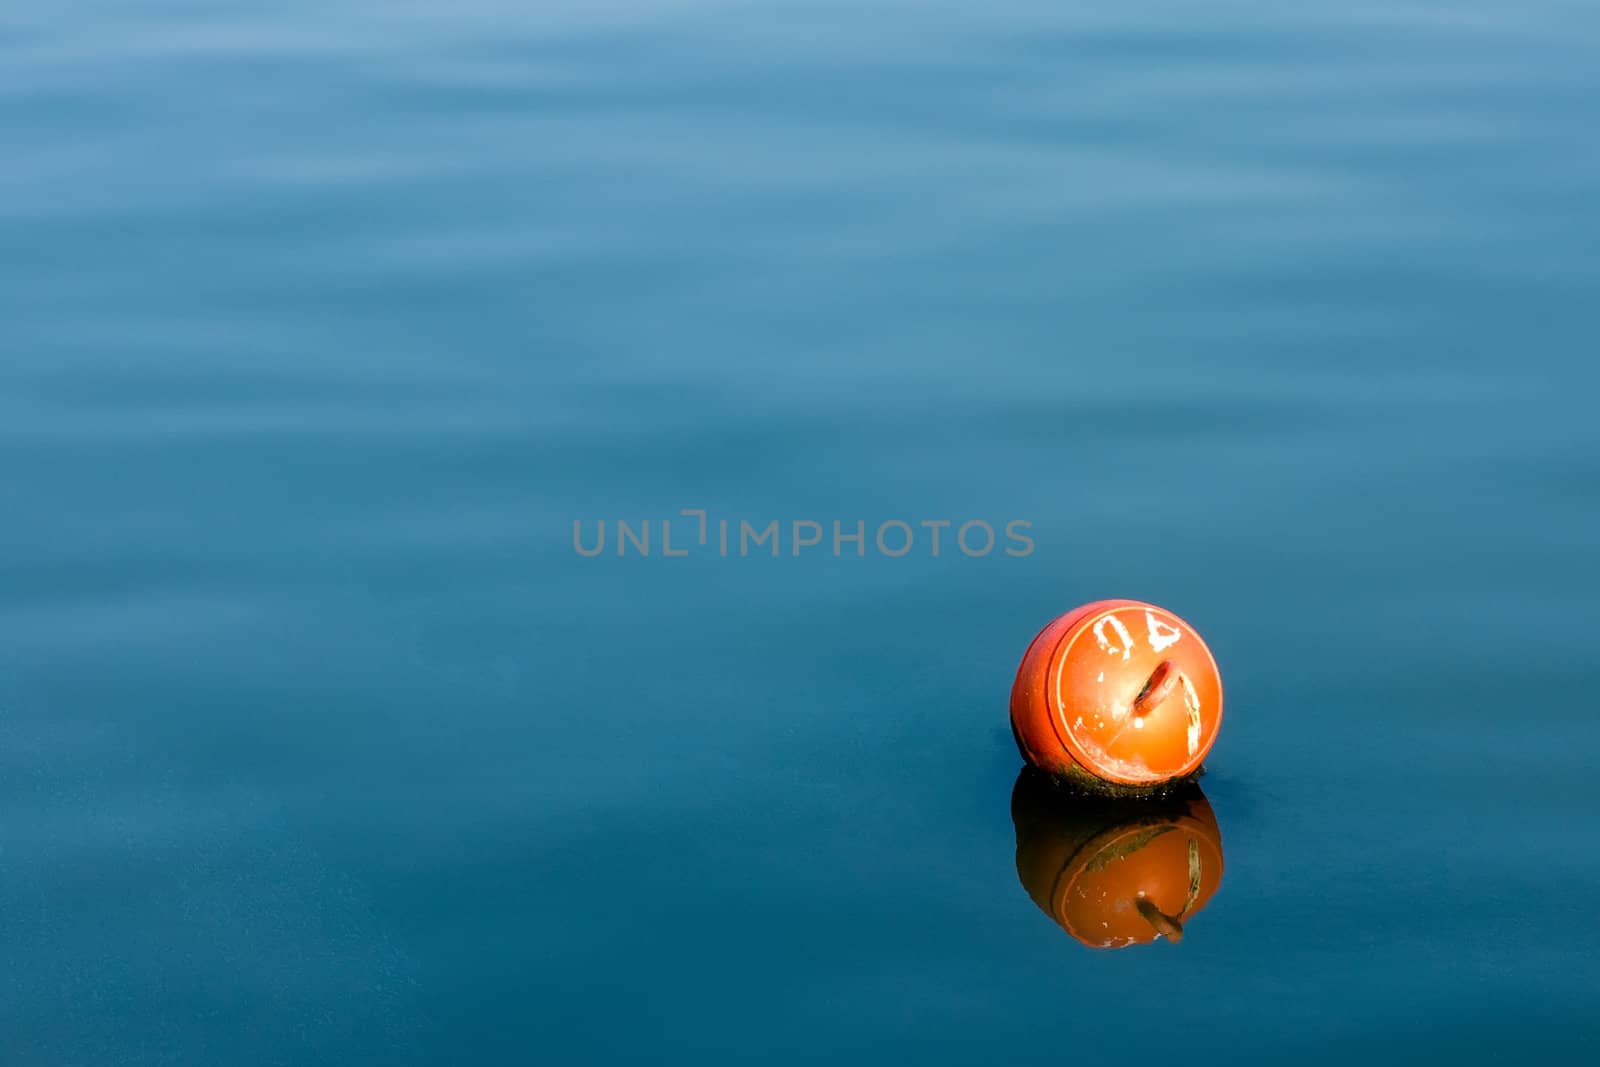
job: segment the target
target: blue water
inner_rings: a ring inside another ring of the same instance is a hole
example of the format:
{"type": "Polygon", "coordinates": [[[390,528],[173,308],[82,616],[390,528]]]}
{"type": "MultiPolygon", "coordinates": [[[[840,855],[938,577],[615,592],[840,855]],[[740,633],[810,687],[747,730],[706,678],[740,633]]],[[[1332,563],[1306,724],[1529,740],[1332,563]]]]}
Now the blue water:
{"type": "Polygon", "coordinates": [[[0,946],[0,1055],[7,1064],[842,1062],[1399,1062],[1593,1056],[1600,1033],[1594,782],[1600,750],[1600,418],[1600,10],[1581,2],[994,3],[646,0],[218,3],[91,0],[0,9],[0,946]],[[1018,877],[1007,690],[1027,640],[1053,614],[1106,595],[1153,599],[1198,626],[1223,666],[1228,713],[1204,783],[1227,860],[1220,887],[1173,942],[1091,951],[1039,910],[1018,877]],[[878,553],[871,531],[887,521],[1030,522],[1031,554],[878,553]],[[715,552],[716,520],[865,524],[868,551],[715,552]],[[575,552],[572,523],[653,522],[652,555],[575,552]],[[706,546],[680,509],[709,511],[706,546]],[[662,557],[662,521],[689,555],[662,557]]]}

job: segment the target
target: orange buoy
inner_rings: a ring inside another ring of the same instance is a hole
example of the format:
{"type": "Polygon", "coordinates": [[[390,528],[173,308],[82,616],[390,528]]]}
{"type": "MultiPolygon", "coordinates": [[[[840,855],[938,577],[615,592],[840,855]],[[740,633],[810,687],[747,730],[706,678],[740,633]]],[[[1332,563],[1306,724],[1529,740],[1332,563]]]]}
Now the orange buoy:
{"type": "Polygon", "coordinates": [[[1104,792],[1145,791],[1196,774],[1215,740],[1222,718],[1222,686],[1212,653],[1191,626],[1165,609],[1135,600],[1104,600],[1085,605],[1055,619],[1036,636],[1021,661],[1012,693],[1010,709],[1013,732],[1024,760],[1040,769],[1104,792]]]}
{"type": "Polygon", "coordinates": [[[1194,784],[1161,799],[1133,804],[1067,794],[1047,774],[1025,767],[1012,793],[1012,815],[1016,833],[1016,865],[1020,883],[1040,909],[1077,941],[1094,948],[1120,948],[1157,940],[1180,941],[1190,920],[1207,904],[1220,886],[1224,866],[1220,830],[1210,804],[1194,784]]]}

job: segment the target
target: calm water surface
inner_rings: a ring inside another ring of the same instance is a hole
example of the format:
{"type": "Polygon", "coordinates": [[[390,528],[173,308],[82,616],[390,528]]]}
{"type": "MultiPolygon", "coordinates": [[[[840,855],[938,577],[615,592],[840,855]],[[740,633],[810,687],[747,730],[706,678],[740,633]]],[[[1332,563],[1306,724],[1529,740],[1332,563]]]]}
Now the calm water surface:
{"type": "Polygon", "coordinates": [[[218,3],[9,4],[0,15],[0,934],[0,1052],[14,1065],[977,1061],[1386,1062],[1592,1056],[1600,1039],[1600,852],[1591,819],[1600,736],[1600,419],[1600,12],[1585,2],[1099,4],[656,0],[218,3]],[[1106,830],[1028,807],[1005,717],[1012,670],[1037,626],[1077,603],[1110,595],[1158,600],[1204,631],[1228,681],[1228,716],[1204,786],[1226,870],[1171,940],[1092,952],[1030,900],[1029,859],[1106,830]],[[578,557],[571,522],[663,520],[687,507],[732,519],[1032,521],[1033,554],[755,557],[578,557]]]}

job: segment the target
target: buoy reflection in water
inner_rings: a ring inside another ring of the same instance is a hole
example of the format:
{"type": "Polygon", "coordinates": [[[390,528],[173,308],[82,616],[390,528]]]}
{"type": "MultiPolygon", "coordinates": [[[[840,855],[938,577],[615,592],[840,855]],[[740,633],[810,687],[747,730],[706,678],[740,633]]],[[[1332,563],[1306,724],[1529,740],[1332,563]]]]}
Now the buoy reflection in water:
{"type": "Polygon", "coordinates": [[[1077,795],[1058,786],[1046,773],[1024,767],[1012,792],[1012,815],[1016,833],[1016,863],[1019,879],[1033,901],[1072,937],[1093,948],[1120,948],[1159,940],[1181,941],[1192,918],[1207,905],[1221,883],[1223,860],[1220,829],[1205,795],[1194,785],[1162,798],[1117,800],[1077,795]]]}

